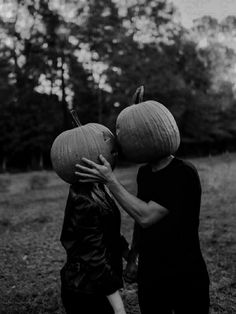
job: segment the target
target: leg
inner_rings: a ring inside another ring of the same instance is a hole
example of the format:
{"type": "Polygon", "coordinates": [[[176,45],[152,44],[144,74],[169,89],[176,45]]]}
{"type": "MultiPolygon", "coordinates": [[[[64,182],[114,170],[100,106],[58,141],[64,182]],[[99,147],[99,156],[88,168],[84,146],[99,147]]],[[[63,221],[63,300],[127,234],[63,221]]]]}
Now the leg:
{"type": "Polygon", "coordinates": [[[175,296],[175,307],[174,305],[175,310],[174,314],[190,314],[188,313],[195,314],[208,314],[209,312],[209,285],[206,283],[202,283],[195,281],[197,282],[192,282],[184,287],[181,288],[179,287],[178,291],[175,296]]]}
{"type": "Polygon", "coordinates": [[[139,303],[141,314],[149,314],[153,313],[158,314],[172,314],[171,305],[171,301],[168,296],[168,292],[166,288],[167,287],[161,286],[163,285],[157,286],[158,285],[152,286],[148,285],[142,286],[139,285],[138,294],[139,303]]]}
{"type": "Polygon", "coordinates": [[[65,290],[63,291],[62,289],[62,302],[67,314],[91,314],[98,313],[109,314],[113,314],[114,312],[106,296],[101,296],[85,294],[72,291],[65,290]]]}

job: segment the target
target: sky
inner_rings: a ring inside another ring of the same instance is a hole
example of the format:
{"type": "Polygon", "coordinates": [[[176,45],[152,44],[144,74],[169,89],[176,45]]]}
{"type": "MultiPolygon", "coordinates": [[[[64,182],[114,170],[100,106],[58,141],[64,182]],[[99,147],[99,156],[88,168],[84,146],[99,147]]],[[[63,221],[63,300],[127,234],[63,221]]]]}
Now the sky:
{"type": "Polygon", "coordinates": [[[216,18],[220,21],[229,15],[236,15],[236,0],[171,0],[175,5],[178,9],[181,15],[181,20],[183,25],[189,29],[192,25],[192,21],[197,18],[201,17],[205,15],[210,15],[216,18]]]}

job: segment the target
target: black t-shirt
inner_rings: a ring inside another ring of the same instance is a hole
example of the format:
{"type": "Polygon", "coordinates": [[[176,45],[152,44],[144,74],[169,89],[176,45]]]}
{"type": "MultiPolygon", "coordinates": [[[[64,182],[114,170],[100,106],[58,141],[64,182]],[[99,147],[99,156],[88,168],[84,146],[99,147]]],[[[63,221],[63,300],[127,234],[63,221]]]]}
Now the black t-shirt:
{"type": "Polygon", "coordinates": [[[139,262],[139,279],[146,280],[162,276],[190,275],[202,276],[208,280],[206,267],[201,253],[198,234],[200,206],[201,200],[201,186],[198,174],[195,168],[191,163],[175,158],[169,163],[169,165],[159,171],[153,172],[149,165],[142,166],[139,170],[137,178],[138,188],[138,197],[146,202],[153,201],[168,209],[168,214],[160,221],[147,228],[141,228],[141,236],[139,262]]]}

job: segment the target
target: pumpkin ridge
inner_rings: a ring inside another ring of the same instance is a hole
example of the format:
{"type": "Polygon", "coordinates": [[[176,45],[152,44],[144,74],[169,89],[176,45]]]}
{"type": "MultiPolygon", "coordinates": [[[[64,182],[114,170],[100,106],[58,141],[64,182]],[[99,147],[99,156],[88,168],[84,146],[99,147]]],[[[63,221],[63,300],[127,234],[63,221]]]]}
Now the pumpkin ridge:
{"type": "MultiPolygon", "coordinates": [[[[172,134],[174,135],[176,135],[171,137],[172,141],[172,144],[176,147],[180,146],[179,145],[179,130],[176,122],[173,115],[172,116],[172,112],[171,115],[167,115],[167,120],[168,118],[170,126],[172,129],[172,134]],[[178,137],[177,135],[178,133],[178,137]]],[[[168,110],[167,107],[166,109],[168,110]]]]}
{"type": "MultiPolygon", "coordinates": [[[[160,137],[162,142],[163,142],[161,149],[161,157],[166,154],[164,152],[168,150],[169,150],[169,137],[167,128],[165,126],[166,124],[165,115],[159,113],[158,110],[160,110],[162,108],[162,104],[161,104],[158,102],[152,102],[152,106],[154,107],[154,111],[158,117],[159,119],[159,126],[158,124],[159,132],[159,137],[160,137]]],[[[154,124],[158,122],[156,120],[154,117],[154,124]]]]}
{"type": "MultiPolygon", "coordinates": [[[[66,154],[65,155],[66,149],[65,145],[66,147],[67,143],[66,141],[66,137],[67,133],[63,133],[63,142],[65,142],[66,144],[64,145],[61,145],[62,151],[62,156],[65,156],[66,154]]],[[[59,165],[61,168],[62,162],[62,161],[61,159],[61,164],[59,165]]],[[[67,175],[68,174],[65,174],[65,178],[67,175]]]]}
{"type": "MultiPolygon", "coordinates": [[[[146,106],[148,113],[149,111],[151,121],[153,121],[153,124],[157,127],[157,131],[155,135],[151,129],[151,135],[153,143],[156,143],[156,139],[160,137],[161,135],[161,130],[159,121],[160,119],[159,115],[156,115],[154,118],[153,113],[152,110],[154,106],[152,106],[152,109],[150,105],[150,104],[153,105],[150,103],[148,101],[148,105],[146,106]],[[158,122],[157,119],[154,119],[157,118],[158,118],[158,122]]],[[[155,151],[155,154],[156,152],[158,156],[158,152],[155,151]]],[[[155,113],[155,110],[154,111],[155,113]]]]}
{"type": "Polygon", "coordinates": [[[158,103],[158,108],[160,111],[160,124],[162,127],[161,135],[162,133],[163,135],[162,143],[163,142],[164,142],[162,154],[162,158],[163,157],[167,154],[165,152],[169,151],[171,146],[170,143],[170,138],[168,130],[168,127],[166,127],[166,112],[161,109],[163,109],[163,105],[160,103],[158,103]],[[161,114],[161,112],[164,112],[164,114],[161,114]]]}
{"type": "MultiPolygon", "coordinates": [[[[146,118],[146,113],[147,107],[145,107],[145,102],[141,104],[139,108],[139,114],[141,118],[141,123],[142,121],[144,125],[143,128],[145,131],[148,130],[149,128],[146,118]],[[141,107],[142,105],[142,109],[141,107]]],[[[143,133],[143,136],[142,133],[143,132],[139,132],[140,134],[138,139],[137,139],[138,141],[143,143],[144,144],[147,140],[146,136],[147,136],[146,132],[143,133]]],[[[145,147],[141,147],[143,153],[144,151],[145,153],[145,147]]]]}
{"type": "MultiPolygon", "coordinates": [[[[137,145],[135,144],[138,143],[139,139],[139,130],[138,128],[136,132],[133,131],[132,133],[132,137],[133,137],[132,141],[134,144],[135,148],[132,152],[132,153],[134,156],[135,159],[135,153],[136,149],[138,149],[137,145]]],[[[132,108],[131,113],[131,117],[130,122],[133,121],[131,122],[135,121],[134,117],[138,114],[139,114],[139,110],[137,109],[140,108],[136,105],[135,104],[132,108]]],[[[135,126],[133,123],[132,128],[134,130],[136,130],[135,126]]]]}
{"type": "MultiPolygon", "coordinates": [[[[159,106],[160,111],[164,113],[165,114],[160,115],[160,118],[164,126],[165,125],[166,125],[165,121],[166,119],[169,123],[168,122],[168,127],[172,127],[172,123],[170,123],[169,114],[168,110],[165,106],[160,103],[157,104],[161,104],[159,106]]],[[[163,130],[166,136],[165,141],[164,141],[166,144],[166,150],[171,150],[172,136],[171,137],[168,131],[168,128],[164,127],[163,130]]],[[[171,133],[172,135],[172,132],[171,133]]]]}
{"type": "MultiPolygon", "coordinates": [[[[97,164],[99,162],[98,155],[99,157],[99,153],[101,153],[100,149],[99,148],[98,142],[96,140],[94,136],[91,136],[91,140],[93,141],[94,145],[95,148],[96,146],[95,153],[96,155],[97,153],[97,164]]],[[[101,132],[97,132],[99,133],[97,134],[102,136],[102,140],[103,138],[102,133],[101,132]]]]}

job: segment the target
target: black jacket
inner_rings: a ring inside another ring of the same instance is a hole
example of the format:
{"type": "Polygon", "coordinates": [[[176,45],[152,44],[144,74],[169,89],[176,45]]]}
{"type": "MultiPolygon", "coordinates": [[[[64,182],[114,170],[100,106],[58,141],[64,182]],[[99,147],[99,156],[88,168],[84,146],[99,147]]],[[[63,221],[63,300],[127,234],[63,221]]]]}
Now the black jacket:
{"type": "Polygon", "coordinates": [[[60,240],[67,253],[67,261],[61,271],[61,277],[62,289],[77,291],[96,294],[108,295],[123,287],[122,274],[122,250],[128,245],[126,241],[120,234],[120,213],[115,203],[105,190],[103,185],[99,185],[99,188],[94,188],[90,185],[71,185],[66,206],[63,226],[60,240]]]}

